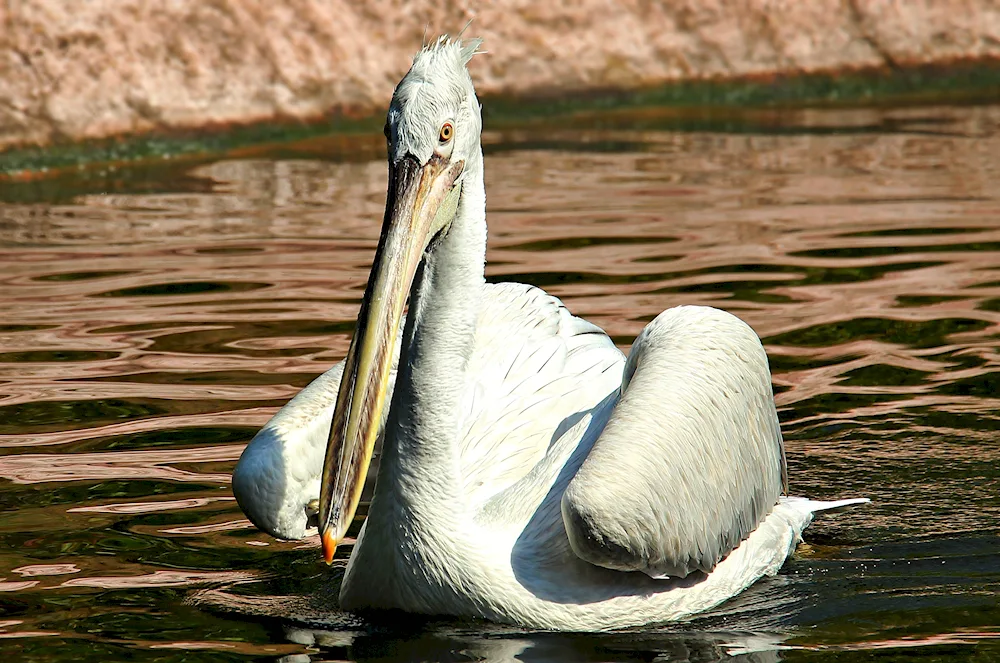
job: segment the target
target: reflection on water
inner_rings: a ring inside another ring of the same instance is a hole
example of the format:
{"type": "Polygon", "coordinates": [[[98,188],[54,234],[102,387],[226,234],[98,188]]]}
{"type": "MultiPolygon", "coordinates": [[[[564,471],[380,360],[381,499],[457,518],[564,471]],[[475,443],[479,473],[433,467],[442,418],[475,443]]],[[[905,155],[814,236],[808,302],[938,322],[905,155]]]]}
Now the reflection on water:
{"type": "Polygon", "coordinates": [[[400,618],[384,623],[337,614],[330,585],[342,571],[321,566],[314,541],[281,544],[253,530],[230,496],[229,473],[247,439],[282,403],[345,353],[377,238],[385,189],[383,162],[325,162],[321,143],[270,158],[222,161],[111,187],[111,196],[66,183],[77,195],[22,189],[1,194],[0,236],[0,638],[33,660],[242,660],[255,657],[312,660],[861,660],[884,648],[899,657],[915,647],[928,659],[1000,655],[1000,413],[1000,107],[891,111],[811,111],[794,114],[768,134],[668,133],[645,120],[643,130],[539,128],[487,136],[491,279],[515,279],[546,287],[625,346],[661,309],[678,304],[711,304],[738,313],[767,343],[787,445],[793,492],[818,497],[864,494],[873,505],[818,520],[784,571],[695,622],[608,636],[537,634],[476,623],[400,618]]]}

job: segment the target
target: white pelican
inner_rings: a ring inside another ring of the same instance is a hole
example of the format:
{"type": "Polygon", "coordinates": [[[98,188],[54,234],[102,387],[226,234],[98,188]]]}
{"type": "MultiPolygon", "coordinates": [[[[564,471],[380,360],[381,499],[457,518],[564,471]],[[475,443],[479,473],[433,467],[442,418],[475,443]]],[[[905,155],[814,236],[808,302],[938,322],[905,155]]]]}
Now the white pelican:
{"type": "Polygon", "coordinates": [[[818,502],[782,496],[786,467],[766,354],[752,329],[733,315],[711,308],[686,306],[665,310],[642,331],[626,359],[602,330],[570,314],[559,300],[532,286],[484,283],[486,232],[480,107],[466,65],[480,43],[442,40],[421,50],[394,92],[387,119],[389,183],[383,229],[346,361],[305,388],[251,441],[233,473],[233,491],[251,521],[279,538],[302,538],[317,497],[319,531],[328,563],[354,516],[377,438],[383,437],[383,450],[368,516],[350,557],[339,593],[343,610],[387,609],[478,617],[543,629],[602,630],[680,619],[719,604],[781,566],[816,511],[865,501],[818,502]]]}

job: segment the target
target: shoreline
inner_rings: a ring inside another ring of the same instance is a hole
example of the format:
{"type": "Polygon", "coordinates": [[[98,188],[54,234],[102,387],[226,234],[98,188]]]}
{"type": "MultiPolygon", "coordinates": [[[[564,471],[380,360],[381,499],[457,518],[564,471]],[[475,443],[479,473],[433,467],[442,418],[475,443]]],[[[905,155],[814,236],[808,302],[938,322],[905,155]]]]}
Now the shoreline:
{"type": "MultiPolygon", "coordinates": [[[[598,89],[559,95],[483,96],[484,120],[488,130],[516,129],[559,120],[568,127],[654,127],[661,130],[766,131],[774,116],[811,109],[836,109],[895,108],[1000,103],[1000,59],[993,58],[889,69],[881,68],[811,74],[754,75],[735,79],[694,80],[637,90],[598,89]]],[[[307,120],[285,119],[246,123],[212,123],[196,128],[147,132],[37,146],[14,147],[0,152],[0,183],[31,182],[89,170],[201,161],[222,156],[248,156],[312,139],[324,139],[329,150],[329,140],[342,135],[350,144],[323,154],[333,158],[349,158],[361,143],[372,143],[363,152],[380,149],[383,110],[368,114],[332,114],[307,120]]]]}

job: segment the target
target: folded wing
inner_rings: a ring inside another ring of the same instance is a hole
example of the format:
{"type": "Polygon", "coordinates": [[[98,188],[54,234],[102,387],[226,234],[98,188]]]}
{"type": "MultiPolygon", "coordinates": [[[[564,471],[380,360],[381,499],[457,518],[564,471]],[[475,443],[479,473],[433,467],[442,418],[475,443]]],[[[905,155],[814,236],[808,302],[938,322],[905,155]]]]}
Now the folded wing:
{"type": "Polygon", "coordinates": [[[775,506],[786,482],[783,444],[774,404],[766,354],[754,330],[734,316],[714,308],[685,306],[669,309],[652,321],[637,338],[626,364],[622,396],[602,434],[562,497],[563,519],[574,553],[599,566],[625,571],[641,571],[653,577],[684,577],[696,571],[709,572],[748,536],[775,506]]]}

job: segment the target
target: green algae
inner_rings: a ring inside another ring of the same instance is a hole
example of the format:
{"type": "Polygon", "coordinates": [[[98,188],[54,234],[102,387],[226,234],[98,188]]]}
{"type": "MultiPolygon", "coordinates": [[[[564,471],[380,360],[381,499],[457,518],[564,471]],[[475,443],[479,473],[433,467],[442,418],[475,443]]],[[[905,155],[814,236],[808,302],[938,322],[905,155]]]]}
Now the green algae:
{"type": "MultiPolygon", "coordinates": [[[[608,89],[514,97],[483,97],[485,122],[491,129],[507,129],[560,120],[570,127],[652,129],[681,131],[772,132],[781,124],[780,113],[812,107],[890,107],[922,105],[995,103],[1000,100],[1000,61],[987,60],[940,65],[818,74],[794,74],[740,79],[687,81],[647,89],[627,91],[608,89]]],[[[16,148],[0,153],[0,188],[10,188],[14,182],[56,178],[69,172],[95,171],[97,179],[115,181],[115,170],[123,167],[158,168],[177,161],[181,167],[221,155],[243,155],[243,151],[274,153],[268,149],[321,137],[341,136],[346,139],[339,150],[326,145],[328,158],[345,159],[357,154],[357,139],[370,146],[373,138],[381,145],[382,113],[366,117],[329,116],[312,122],[283,121],[242,125],[223,125],[195,131],[156,133],[38,147],[16,148]]],[[[3,191],[0,199],[14,201],[20,197],[14,191],[3,191]]]]}
{"type": "MultiPolygon", "coordinates": [[[[703,80],[685,81],[637,91],[593,91],[547,98],[495,99],[489,109],[499,120],[530,119],[587,112],[592,113],[630,108],[653,107],[685,108],[718,117],[731,116],[726,111],[743,109],[866,106],[885,107],[942,104],[979,104],[1000,101],[1000,61],[980,61],[886,69],[874,69],[832,73],[771,75],[732,80],[703,80]]],[[[697,118],[701,113],[681,115],[680,128],[686,128],[685,119],[697,118]]]]}
{"type": "Polygon", "coordinates": [[[140,166],[144,164],[160,165],[173,160],[187,162],[200,160],[207,156],[230,153],[241,149],[289,143],[311,137],[331,134],[368,135],[381,128],[381,121],[370,117],[365,119],[331,118],[314,122],[279,122],[220,126],[215,128],[196,131],[146,134],[60,144],[43,147],[14,148],[0,154],[0,181],[33,178],[58,175],[61,171],[97,168],[112,172],[117,165],[128,164],[140,166]]]}

